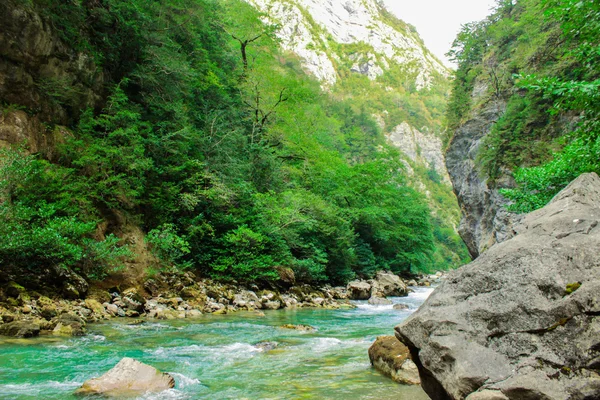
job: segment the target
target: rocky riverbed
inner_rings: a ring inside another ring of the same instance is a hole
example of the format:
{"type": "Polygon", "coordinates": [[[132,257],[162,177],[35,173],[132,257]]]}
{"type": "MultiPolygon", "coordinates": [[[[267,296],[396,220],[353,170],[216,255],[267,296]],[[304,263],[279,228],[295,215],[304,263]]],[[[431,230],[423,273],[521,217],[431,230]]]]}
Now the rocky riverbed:
{"type": "Polygon", "coordinates": [[[366,300],[352,300],[353,308],[327,309],[322,307],[284,308],[276,310],[244,311],[219,315],[203,314],[195,318],[166,320],[119,317],[87,325],[87,335],[79,337],[48,335],[27,339],[0,337],[0,377],[0,398],[27,400],[40,399],[75,399],[74,393],[85,381],[102,376],[126,357],[138,360],[172,376],[176,386],[164,392],[144,395],[141,399],[238,399],[287,398],[411,400],[426,400],[427,396],[419,386],[400,385],[371,368],[367,351],[377,336],[391,333],[391,326],[400,322],[414,312],[433,289],[425,287],[410,287],[414,291],[403,297],[388,297],[392,305],[372,305],[366,300]],[[306,329],[288,329],[288,325],[311,327],[306,329]],[[399,310],[393,307],[399,304],[407,306],[399,310]]]}

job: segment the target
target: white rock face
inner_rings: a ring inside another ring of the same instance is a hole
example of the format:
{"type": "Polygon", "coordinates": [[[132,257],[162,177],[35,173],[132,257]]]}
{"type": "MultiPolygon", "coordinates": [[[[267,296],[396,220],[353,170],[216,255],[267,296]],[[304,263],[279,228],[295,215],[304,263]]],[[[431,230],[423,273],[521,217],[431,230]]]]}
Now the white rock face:
{"type": "Polygon", "coordinates": [[[419,89],[429,86],[434,72],[447,76],[449,71],[424,48],[417,33],[407,27],[405,32],[385,22],[381,7],[373,0],[245,0],[267,15],[266,22],[281,24],[278,34],[284,48],[294,52],[301,58],[304,68],[315,76],[326,86],[332,86],[337,80],[335,62],[345,54],[336,54],[330,45],[331,41],[343,44],[351,44],[364,43],[374,50],[368,54],[357,55],[351,70],[364,74],[373,80],[382,74],[393,63],[405,66],[415,77],[415,85],[419,89]]]}
{"type": "Polygon", "coordinates": [[[266,13],[268,17],[266,22],[271,23],[277,23],[281,26],[277,34],[281,42],[282,47],[287,50],[292,51],[298,55],[302,61],[304,68],[311,74],[327,86],[333,85],[337,79],[337,74],[334,66],[327,53],[318,49],[314,42],[315,40],[320,41],[321,39],[313,35],[310,22],[299,7],[282,1],[258,0],[246,0],[262,12],[266,13]]]}
{"type": "Polygon", "coordinates": [[[440,139],[432,134],[423,133],[408,124],[408,123],[404,122],[397,126],[389,133],[388,138],[393,145],[397,147],[413,161],[422,163],[429,168],[433,168],[440,176],[444,182],[450,183],[450,181],[446,167],[442,147],[442,143],[440,139]]]}

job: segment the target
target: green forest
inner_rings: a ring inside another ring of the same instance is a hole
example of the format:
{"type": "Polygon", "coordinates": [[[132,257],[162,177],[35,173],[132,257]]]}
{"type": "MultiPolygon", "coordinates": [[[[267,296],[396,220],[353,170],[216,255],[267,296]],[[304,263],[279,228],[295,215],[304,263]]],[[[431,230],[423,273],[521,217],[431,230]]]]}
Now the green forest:
{"type": "MultiPolygon", "coordinates": [[[[403,96],[386,99],[386,94],[363,77],[351,78],[331,92],[324,91],[316,80],[304,73],[296,56],[279,49],[275,26],[264,25],[255,9],[240,0],[95,1],[22,0],[18,3],[39,11],[72,49],[87,54],[107,77],[101,107],[82,107],[78,89],[59,79],[38,82],[46,102],[67,109],[69,133],[63,135],[52,156],[27,152],[27,145],[0,150],[0,263],[14,274],[34,277],[50,264],[70,269],[91,280],[99,280],[123,267],[124,260],[133,256],[130,247],[116,235],[124,222],[140,226],[146,234],[145,241],[164,267],[195,271],[204,277],[245,282],[267,282],[278,278],[279,268],[290,268],[301,282],[342,284],[355,277],[370,277],[375,271],[385,269],[400,273],[416,273],[458,266],[469,258],[450,221],[458,221],[457,211],[440,211],[433,217],[426,196],[413,188],[399,152],[389,145],[371,113],[379,105],[365,97],[356,102],[352,93],[374,91],[371,98],[400,104],[388,119],[398,121],[407,116],[432,129],[441,124],[447,84],[419,92],[413,87],[402,88],[403,96]]],[[[430,176],[430,188],[440,205],[457,208],[449,189],[443,189],[435,172],[423,170],[416,173],[430,176]]],[[[382,77],[390,85],[402,85],[401,72],[391,72],[382,77]]],[[[20,108],[32,115],[37,111],[5,102],[4,112],[20,108]]],[[[56,121],[45,122],[48,133],[58,130],[56,121]]]]}
{"type": "Polygon", "coordinates": [[[570,182],[584,172],[600,172],[600,4],[596,1],[560,0],[520,0],[518,1],[499,1],[493,14],[483,21],[465,25],[455,41],[451,53],[458,66],[447,113],[447,122],[450,133],[491,100],[505,103],[505,109],[487,137],[479,155],[480,169],[493,181],[509,171],[517,182],[517,188],[500,191],[513,202],[509,209],[519,212],[527,212],[542,207],[570,182]],[[471,95],[476,83],[485,83],[488,89],[484,98],[474,101],[471,95]]]}

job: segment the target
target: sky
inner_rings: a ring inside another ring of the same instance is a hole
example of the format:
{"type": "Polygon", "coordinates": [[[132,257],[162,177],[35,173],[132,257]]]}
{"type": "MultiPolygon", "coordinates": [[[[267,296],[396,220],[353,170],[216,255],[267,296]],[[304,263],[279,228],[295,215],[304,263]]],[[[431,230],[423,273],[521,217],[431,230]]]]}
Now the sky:
{"type": "Polygon", "coordinates": [[[460,29],[462,24],[483,19],[490,14],[490,10],[496,2],[495,0],[384,0],[387,9],[395,14],[402,20],[415,26],[426,45],[434,54],[448,66],[454,67],[445,56],[460,29]]]}

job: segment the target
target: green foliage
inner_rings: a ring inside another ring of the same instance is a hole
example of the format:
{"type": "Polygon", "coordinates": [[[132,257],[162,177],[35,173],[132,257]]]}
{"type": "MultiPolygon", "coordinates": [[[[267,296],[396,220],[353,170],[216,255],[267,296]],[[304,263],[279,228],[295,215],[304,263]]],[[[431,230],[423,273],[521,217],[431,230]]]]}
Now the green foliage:
{"type": "Polygon", "coordinates": [[[452,49],[448,54],[449,58],[458,64],[458,68],[455,73],[455,77],[451,94],[448,103],[446,111],[446,125],[451,132],[460,125],[468,115],[471,108],[471,96],[474,86],[475,80],[481,72],[481,64],[486,46],[485,34],[486,22],[472,23],[463,25],[462,29],[457,36],[453,43],[452,49]]]}
{"type": "Polygon", "coordinates": [[[500,192],[515,203],[508,208],[519,213],[529,212],[544,206],[561,190],[582,173],[589,172],[599,172],[600,142],[586,142],[580,138],[573,140],[559,152],[555,154],[554,159],[538,167],[523,168],[517,169],[514,175],[518,185],[517,189],[504,189],[500,192]]]}
{"type": "Polygon", "coordinates": [[[146,157],[143,142],[148,126],[146,122],[141,121],[141,116],[129,102],[127,97],[119,85],[115,89],[104,112],[95,118],[89,109],[82,115],[77,128],[78,137],[68,141],[62,148],[63,156],[70,166],[78,169],[80,174],[84,176],[89,189],[88,198],[96,204],[109,208],[131,209],[136,204],[145,184],[145,174],[152,164],[152,160],[146,157]]]}
{"type": "Polygon", "coordinates": [[[118,238],[110,236],[101,241],[92,240],[92,235],[96,228],[96,222],[85,214],[89,207],[85,200],[71,197],[71,193],[78,192],[78,182],[73,178],[72,171],[49,163],[26,154],[21,150],[2,149],[0,155],[0,235],[3,239],[0,243],[0,263],[6,266],[34,273],[38,273],[50,265],[58,265],[74,269],[92,279],[98,279],[120,267],[123,257],[129,255],[127,249],[117,245],[118,238]]]}
{"type": "Polygon", "coordinates": [[[547,114],[554,115],[574,111],[583,114],[576,129],[559,142],[564,146],[561,151],[556,153],[553,159],[537,167],[517,169],[515,175],[519,188],[512,190],[508,190],[503,193],[514,202],[513,209],[519,212],[526,212],[542,207],[557,193],[576,177],[585,172],[600,172],[600,82],[598,68],[600,62],[600,7],[593,2],[568,1],[544,1],[548,18],[558,18],[565,46],[560,49],[562,58],[570,60],[574,67],[559,76],[544,76],[538,73],[518,77],[517,85],[544,99],[551,104],[546,108],[547,114]]]}
{"type": "Polygon", "coordinates": [[[515,93],[508,101],[505,112],[492,127],[488,135],[484,139],[478,157],[478,162],[482,167],[483,171],[492,181],[500,177],[507,168],[511,169],[520,166],[529,165],[534,159],[538,162],[549,158],[552,149],[549,140],[553,134],[548,129],[551,117],[547,112],[548,102],[535,96],[523,96],[515,93]]]}
{"type": "Polygon", "coordinates": [[[177,233],[175,224],[164,224],[148,232],[145,239],[150,246],[150,248],[154,255],[163,260],[169,262],[176,264],[188,254],[190,253],[189,243],[177,233]]]}

